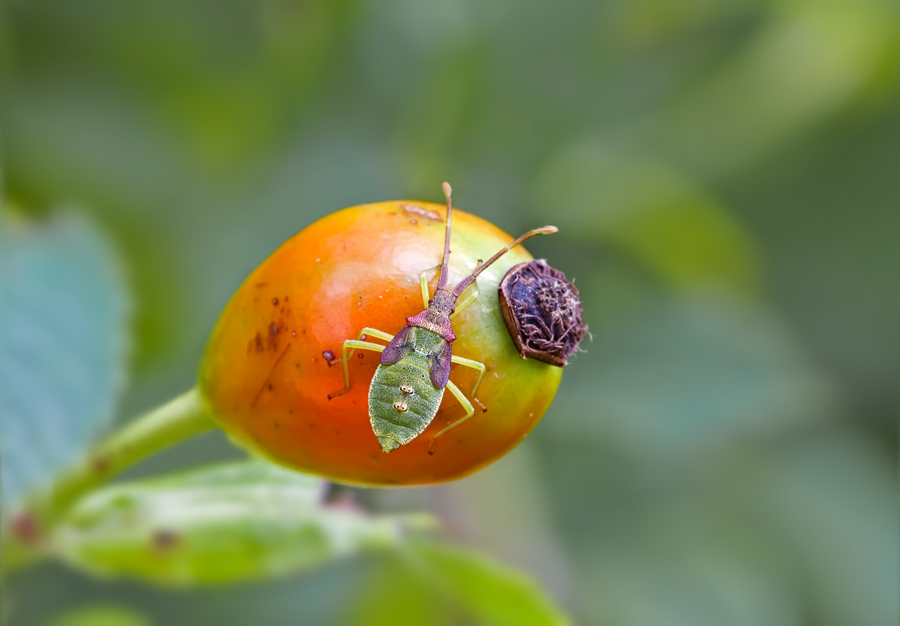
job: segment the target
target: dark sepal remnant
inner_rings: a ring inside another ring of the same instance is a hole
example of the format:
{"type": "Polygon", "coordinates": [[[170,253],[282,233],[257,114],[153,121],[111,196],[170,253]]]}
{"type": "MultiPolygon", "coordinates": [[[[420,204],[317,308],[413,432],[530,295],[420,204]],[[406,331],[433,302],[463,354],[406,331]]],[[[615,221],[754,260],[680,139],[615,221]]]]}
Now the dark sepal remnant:
{"type": "Polygon", "coordinates": [[[582,319],[582,307],[577,289],[560,270],[550,267],[543,259],[515,265],[505,276],[499,287],[500,308],[509,331],[521,356],[525,358],[532,358],[559,366],[566,365],[568,357],[578,349],[579,343],[588,329],[582,319]]]}

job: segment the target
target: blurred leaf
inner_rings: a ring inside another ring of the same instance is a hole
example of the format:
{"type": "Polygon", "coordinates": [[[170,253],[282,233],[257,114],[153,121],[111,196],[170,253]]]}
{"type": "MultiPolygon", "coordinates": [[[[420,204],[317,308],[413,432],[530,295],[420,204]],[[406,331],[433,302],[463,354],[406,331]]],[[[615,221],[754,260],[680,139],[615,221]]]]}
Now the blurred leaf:
{"type": "Polygon", "coordinates": [[[384,569],[377,572],[365,595],[355,606],[350,623],[375,626],[381,624],[431,624],[437,626],[460,624],[525,626],[568,625],[569,620],[533,580],[519,572],[501,565],[478,553],[451,546],[417,542],[405,546],[401,553],[404,559],[386,564],[384,569]]]}
{"type": "Polygon", "coordinates": [[[830,116],[864,96],[873,82],[876,89],[883,90],[885,64],[895,66],[891,59],[898,51],[896,8],[881,0],[865,0],[849,3],[838,0],[814,1],[782,0],[775,3],[764,27],[733,60],[721,65],[710,79],[702,82],[653,121],[665,151],[704,175],[731,174],[770,154],[774,150],[818,126],[830,116]]]}
{"type": "Polygon", "coordinates": [[[568,378],[569,391],[559,394],[556,419],[548,422],[547,431],[571,441],[592,437],[609,437],[632,450],[649,454],[658,465],[663,457],[688,459],[700,449],[711,450],[742,435],[774,433],[800,423],[821,419],[833,412],[835,396],[825,380],[814,369],[781,321],[762,306],[718,295],[700,294],[690,298],[659,299],[615,326],[597,329],[593,342],[587,345],[568,378]]]}
{"type": "Polygon", "coordinates": [[[791,575],[786,571],[787,559],[772,558],[778,546],[767,544],[757,528],[743,528],[742,520],[728,519],[728,526],[711,529],[702,524],[713,519],[727,518],[706,499],[690,500],[695,507],[690,519],[682,519],[663,507],[651,509],[656,516],[652,527],[646,528],[647,510],[630,518],[636,529],[602,539],[603,548],[588,547],[579,557],[583,568],[580,596],[593,623],[640,626],[804,626],[798,597],[791,588],[791,575]]]}
{"type": "Polygon", "coordinates": [[[72,213],[43,224],[26,224],[7,217],[7,231],[0,234],[0,418],[0,456],[3,482],[2,505],[12,505],[29,491],[44,487],[54,474],[71,464],[112,418],[116,397],[124,383],[129,305],[117,257],[103,236],[88,222],[72,213]]]}
{"type": "Polygon", "coordinates": [[[898,547],[897,462],[881,445],[876,445],[848,429],[840,430],[786,444],[773,455],[760,460],[757,472],[740,499],[753,505],[753,513],[790,554],[797,578],[801,580],[815,613],[806,621],[829,626],[849,624],[895,625],[900,617],[900,574],[897,561],[898,547]]]}
{"type": "Polygon", "coordinates": [[[566,235],[591,242],[598,240],[616,247],[676,287],[687,288],[713,284],[745,293],[757,293],[759,285],[759,260],[752,242],[738,222],[709,195],[659,162],[615,146],[605,146],[595,142],[579,140],[565,145],[552,156],[538,177],[535,201],[542,218],[551,219],[566,235]]]}
{"type": "Polygon", "coordinates": [[[335,558],[369,549],[394,547],[408,529],[429,527],[432,519],[425,515],[371,516],[349,505],[322,503],[326,481],[288,470],[263,461],[247,461],[151,480],[120,484],[91,494],[75,506],[59,528],[53,541],[58,555],[77,568],[99,575],[129,576],[167,585],[198,585],[236,582],[282,575],[313,568],[335,558]]]}
{"type": "Polygon", "coordinates": [[[697,464],[691,481],[674,480],[645,501],[622,501],[615,513],[618,521],[592,533],[592,537],[575,556],[583,569],[581,596],[593,623],[658,626],[757,626],[785,626],[862,624],[880,626],[897,625],[898,605],[896,471],[886,454],[843,428],[832,435],[791,442],[765,450],[757,450],[697,464]]]}
{"type": "Polygon", "coordinates": [[[46,626],[151,626],[152,622],[148,618],[132,609],[114,605],[103,604],[74,608],[54,617],[48,622],[46,626]]]}
{"type": "Polygon", "coordinates": [[[509,624],[513,626],[567,624],[568,620],[533,580],[518,572],[500,565],[481,554],[460,549],[430,544],[420,544],[414,548],[415,562],[422,567],[422,572],[440,592],[455,598],[471,611],[474,616],[487,624],[509,624]]]}

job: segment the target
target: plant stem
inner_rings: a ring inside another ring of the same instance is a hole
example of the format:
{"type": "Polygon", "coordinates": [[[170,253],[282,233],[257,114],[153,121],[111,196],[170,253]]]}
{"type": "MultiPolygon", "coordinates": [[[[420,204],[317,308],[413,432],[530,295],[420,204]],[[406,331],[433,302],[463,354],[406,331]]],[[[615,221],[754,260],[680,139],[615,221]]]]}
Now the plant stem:
{"type": "Polygon", "coordinates": [[[121,472],[156,452],[214,428],[198,389],[194,389],[140,416],[92,448],[81,461],[57,477],[46,492],[26,502],[23,508],[14,514],[4,530],[2,543],[3,559],[0,568],[7,571],[23,565],[40,557],[46,548],[46,544],[55,524],[71,505],[81,497],[121,472]]]}

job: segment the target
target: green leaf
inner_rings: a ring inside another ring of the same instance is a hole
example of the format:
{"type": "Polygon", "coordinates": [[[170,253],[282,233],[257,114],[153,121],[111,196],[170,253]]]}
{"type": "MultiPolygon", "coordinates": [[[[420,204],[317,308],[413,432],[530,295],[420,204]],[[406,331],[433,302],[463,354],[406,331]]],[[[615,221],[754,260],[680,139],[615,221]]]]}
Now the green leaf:
{"type": "Polygon", "coordinates": [[[817,2],[775,2],[770,14],[747,45],[679,99],[660,112],[659,119],[651,123],[663,150],[681,163],[706,176],[728,176],[760,161],[797,137],[813,130],[842,108],[864,101],[873,89],[883,89],[880,66],[889,65],[896,52],[896,10],[888,3],[875,0],[849,3],[838,0],[822,0],[817,2]]]}
{"type": "Polygon", "coordinates": [[[699,186],[658,160],[622,147],[589,140],[578,140],[565,145],[553,155],[538,177],[535,196],[543,218],[552,216],[553,223],[569,236],[592,242],[599,240],[617,249],[673,286],[682,289],[714,285],[750,295],[759,290],[759,258],[752,241],[737,220],[714,198],[699,186]]]}
{"type": "Polygon", "coordinates": [[[0,233],[0,419],[0,454],[3,482],[2,503],[5,507],[18,501],[28,492],[45,486],[53,475],[76,459],[113,416],[116,397],[123,385],[127,347],[128,300],[119,261],[108,243],[92,224],[75,214],[66,214],[41,224],[24,223],[4,214],[7,228],[0,233]]]}
{"type": "Polygon", "coordinates": [[[521,626],[532,625],[565,624],[569,621],[533,580],[521,573],[503,566],[480,554],[455,548],[430,544],[417,545],[414,552],[420,563],[427,567],[423,572],[440,590],[455,597],[476,616],[488,624],[507,624],[521,626]]]}
{"type": "Polygon", "coordinates": [[[541,626],[570,624],[569,620],[534,580],[524,574],[500,564],[479,553],[455,547],[422,542],[408,544],[401,552],[403,559],[385,564],[385,568],[377,572],[364,597],[355,606],[350,623],[375,626],[386,623],[428,623],[434,625],[467,623],[495,626],[541,626]]]}
{"type": "Polygon", "coordinates": [[[75,608],[55,616],[48,622],[47,626],[149,626],[153,623],[146,617],[136,612],[132,609],[110,604],[100,604],[75,608]]]}
{"type": "Polygon", "coordinates": [[[165,585],[196,585],[226,583],[272,577],[309,569],[336,558],[364,550],[389,548],[397,544],[408,529],[429,527],[432,523],[428,515],[371,516],[354,507],[322,503],[326,481],[256,460],[212,467],[159,479],[121,484],[93,493],[77,504],[60,525],[54,537],[55,551],[61,558],[78,568],[97,575],[133,577],[165,585]]]}

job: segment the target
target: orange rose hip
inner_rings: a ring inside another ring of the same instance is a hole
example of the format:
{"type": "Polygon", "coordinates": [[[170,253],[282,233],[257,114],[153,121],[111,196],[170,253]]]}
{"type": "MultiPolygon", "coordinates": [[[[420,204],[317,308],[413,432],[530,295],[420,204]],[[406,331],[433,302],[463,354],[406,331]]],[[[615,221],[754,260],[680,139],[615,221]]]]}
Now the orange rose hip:
{"type": "MultiPolygon", "coordinates": [[[[367,327],[394,336],[431,309],[424,311],[419,276],[430,268],[429,295],[435,294],[445,241],[446,208],[430,203],[398,201],[352,207],[323,218],[291,238],[255,270],[233,296],[212,333],[199,372],[199,386],[216,421],[231,435],[277,463],[347,483],[375,486],[425,484],[456,479],[477,470],[510,450],[533,428],[553,399],[563,369],[532,359],[521,359],[499,309],[497,288],[508,268],[532,259],[522,247],[514,247],[477,275],[478,298],[469,300],[470,288],[459,301],[471,301],[452,321],[452,356],[484,364],[484,373],[472,418],[449,429],[468,413],[454,394],[445,394],[436,414],[424,430],[405,442],[375,435],[369,408],[369,389],[383,355],[377,351],[355,350],[345,363],[350,384],[345,394],[343,345],[367,327]]],[[[472,274],[481,263],[509,244],[513,238],[482,219],[454,209],[446,290],[472,274]]],[[[453,364],[449,376],[467,398],[478,377],[478,370],[453,364]]],[[[399,416],[407,417],[405,395],[394,403],[399,416]]],[[[387,344],[374,337],[360,337],[361,342],[387,344]]]]}

